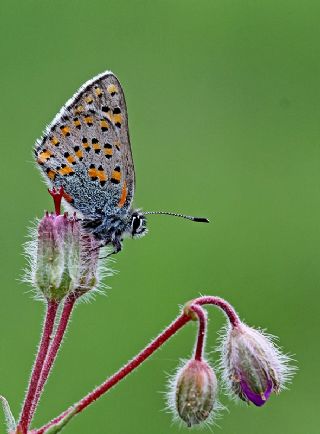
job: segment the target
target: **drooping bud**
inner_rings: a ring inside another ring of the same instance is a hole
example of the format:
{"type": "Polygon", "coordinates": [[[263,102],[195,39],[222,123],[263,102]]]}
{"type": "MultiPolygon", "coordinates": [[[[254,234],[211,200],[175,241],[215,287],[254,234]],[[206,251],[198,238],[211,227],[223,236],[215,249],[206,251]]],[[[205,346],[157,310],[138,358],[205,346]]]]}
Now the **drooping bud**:
{"type": "Polygon", "coordinates": [[[179,369],[175,377],[171,382],[171,390],[169,394],[169,400],[168,407],[172,409],[176,417],[184,421],[188,427],[201,424],[209,420],[212,416],[216,401],[217,389],[217,381],[216,376],[213,370],[207,362],[198,360],[189,360],[183,367],[179,369]]]}
{"type": "Polygon", "coordinates": [[[278,347],[273,343],[270,337],[255,329],[242,323],[235,327],[230,327],[222,341],[222,360],[223,376],[229,392],[233,395],[248,403],[251,402],[257,406],[263,406],[269,398],[272,392],[278,392],[284,387],[285,383],[291,376],[294,370],[288,363],[290,358],[282,353],[278,347]]]}
{"type": "Polygon", "coordinates": [[[61,215],[49,214],[47,212],[38,225],[37,234],[37,240],[31,243],[31,249],[26,249],[30,255],[32,264],[31,279],[32,283],[43,295],[47,299],[59,301],[68,294],[75,293],[79,296],[95,287],[98,282],[98,262],[99,248],[98,243],[91,234],[83,233],[80,222],[75,218],[69,218],[67,214],[61,215]]]}

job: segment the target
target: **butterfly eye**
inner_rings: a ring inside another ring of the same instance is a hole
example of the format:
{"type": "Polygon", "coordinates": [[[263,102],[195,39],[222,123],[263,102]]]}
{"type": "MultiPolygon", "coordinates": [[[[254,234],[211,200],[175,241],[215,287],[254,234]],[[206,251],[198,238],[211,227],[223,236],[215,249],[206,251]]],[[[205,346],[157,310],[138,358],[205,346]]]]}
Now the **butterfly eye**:
{"type": "Polygon", "coordinates": [[[131,225],[132,231],[132,235],[139,233],[140,225],[141,227],[142,222],[139,216],[133,216],[131,225]]]}
{"type": "Polygon", "coordinates": [[[145,215],[139,214],[141,213],[134,212],[132,216],[131,225],[131,234],[134,238],[134,236],[139,236],[137,237],[144,235],[146,232],[146,220],[144,216],[145,215]]]}

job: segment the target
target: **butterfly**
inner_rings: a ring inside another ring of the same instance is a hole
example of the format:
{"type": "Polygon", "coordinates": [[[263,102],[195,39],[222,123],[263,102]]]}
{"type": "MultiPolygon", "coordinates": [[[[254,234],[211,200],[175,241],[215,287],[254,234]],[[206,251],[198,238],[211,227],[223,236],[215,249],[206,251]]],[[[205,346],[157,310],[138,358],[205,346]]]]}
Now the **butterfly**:
{"type": "Polygon", "coordinates": [[[132,207],[135,187],[135,174],[129,136],[127,109],[123,90],[116,76],[109,70],[88,81],[69,99],[46,129],[41,139],[36,142],[35,151],[35,158],[47,183],[52,187],[60,189],[67,204],[81,216],[83,228],[101,242],[101,246],[113,245],[113,253],[119,253],[124,236],[141,237],[147,233],[146,214],[163,214],[176,216],[199,222],[208,222],[207,218],[199,218],[176,213],[160,211],[142,213],[141,211],[132,207]]]}

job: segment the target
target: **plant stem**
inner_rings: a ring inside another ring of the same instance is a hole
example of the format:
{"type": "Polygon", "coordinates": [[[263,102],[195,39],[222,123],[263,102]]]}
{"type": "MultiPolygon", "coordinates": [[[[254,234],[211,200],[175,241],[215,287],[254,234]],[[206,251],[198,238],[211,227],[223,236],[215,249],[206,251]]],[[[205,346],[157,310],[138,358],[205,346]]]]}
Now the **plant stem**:
{"type": "Polygon", "coordinates": [[[232,306],[225,300],[219,297],[213,296],[203,296],[192,300],[192,306],[195,304],[202,306],[202,305],[209,304],[215,305],[222,309],[228,318],[230,322],[233,327],[236,327],[240,325],[241,321],[239,317],[232,306]]]}
{"type": "Polygon", "coordinates": [[[129,362],[112,376],[99,386],[83,398],[77,403],[71,406],[57,417],[41,428],[32,431],[33,434],[44,434],[46,430],[53,427],[61,422],[65,418],[67,418],[63,426],[75,415],[81,412],[119,382],[129,374],[142,363],[181,328],[188,322],[194,318],[193,313],[196,314],[199,324],[197,340],[194,356],[196,360],[202,360],[203,349],[206,332],[206,325],[207,319],[204,311],[201,306],[207,304],[211,304],[216,306],[223,310],[233,327],[237,327],[241,322],[233,307],[226,301],[221,298],[213,296],[204,296],[193,300],[186,305],[187,309],[179,316],[154,340],[129,362]]]}
{"type": "Polygon", "coordinates": [[[30,379],[18,426],[22,434],[28,433],[27,432],[30,421],[30,415],[34,400],[42,368],[49,346],[59,302],[53,300],[48,300],[47,304],[45,320],[43,326],[42,336],[30,379]]]}
{"type": "Polygon", "coordinates": [[[189,309],[196,313],[198,320],[198,332],[195,350],[194,357],[195,360],[202,361],[203,351],[204,347],[204,343],[206,334],[206,330],[207,320],[205,311],[198,305],[194,304],[192,304],[189,309]]]}
{"type": "Polygon", "coordinates": [[[64,418],[70,411],[74,411],[76,408],[75,415],[81,412],[91,404],[129,374],[149,357],[161,346],[189,321],[191,320],[191,317],[183,313],[174,320],[162,333],[129,362],[117,372],[103,383],[83,398],[77,403],[61,414],[46,425],[36,430],[35,429],[35,434],[42,434],[50,427],[56,424],[64,418]]]}
{"type": "Polygon", "coordinates": [[[33,417],[42,394],[44,387],[49,376],[51,370],[56,358],[68,325],[71,314],[76,301],[76,297],[71,296],[66,298],[56,332],[46,357],[44,363],[41,374],[38,384],[35,396],[30,414],[30,424],[33,417]]]}

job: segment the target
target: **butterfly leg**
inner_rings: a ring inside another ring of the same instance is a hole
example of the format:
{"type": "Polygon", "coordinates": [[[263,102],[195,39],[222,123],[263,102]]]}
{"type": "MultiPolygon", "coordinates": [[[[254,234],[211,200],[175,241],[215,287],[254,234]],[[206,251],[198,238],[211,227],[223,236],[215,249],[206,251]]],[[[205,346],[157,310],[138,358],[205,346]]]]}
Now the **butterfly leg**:
{"type": "Polygon", "coordinates": [[[104,257],[98,259],[103,259],[115,254],[119,253],[122,249],[122,244],[120,239],[116,237],[114,237],[110,243],[110,240],[105,240],[100,244],[99,248],[104,247],[109,244],[113,244],[112,245],[114,249],[111,253],[108,254],[104,257]]]}
{"type": "Polygon", "coordinates": [[[117,237],[115,236],[112,240],[112,244],[114,248],[114,251],[109,254],[108,256],[110,255],[119,253],[122,249],[122,245],[121,240],[117,237]]]}

